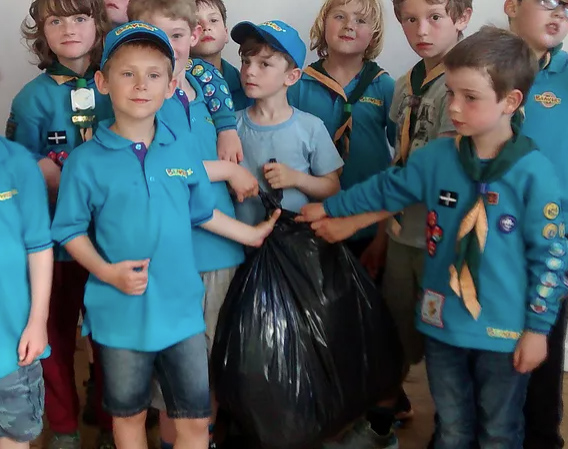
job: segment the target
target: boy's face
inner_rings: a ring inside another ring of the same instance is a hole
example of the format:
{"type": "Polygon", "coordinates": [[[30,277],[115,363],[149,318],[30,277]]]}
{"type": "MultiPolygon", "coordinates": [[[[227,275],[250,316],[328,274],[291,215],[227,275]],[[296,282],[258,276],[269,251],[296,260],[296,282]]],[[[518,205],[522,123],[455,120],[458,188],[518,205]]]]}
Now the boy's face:
{"type": "Polygon", "coordinates": [[[254,99],[262,99],[270,97],[292,85],[299,79],[301,72],[299,69],[289,69],[286,59],[280,54],[263,48],[257,55],[251,56],[242,56],[241,77],[241,82],[247,97],[254,99]]]}
{"type": "Polygon", "coordinates": [[[325,38],[328,48],[328,52],[335,53],[341,55],[364,55],[370,43],[373,36],[373,27],[369,20],[361,14],[362,10],[362,6],[359,1],[353,0],[346,4],[340,2],[329,10],[325,22],[325,38]]]}
{"type": "Polygon", "coordinates": [[[100,70],[95,76],[97,87],[101,93],[110,95],[115,115],[132,119],[142,120],[152,116],[161,108],[165,99],[171,98],[175,89],[175,81],[170,80],[168,74],[168,59],[162,52],[153,48],[134,46],[123,46],[114,53],[109,61],[110,65],[106,78],[100,70]]]}
{"type": "Polygon", "coordinates": [[[44,32],[48,44],[50,48],[57,56],[59,61],[64,64],[68,61],[75,61],[84,58],[88,56],[95,42],[96,36],[96,28],[93,18],[83,14],[64,17],[49,16],[45,19],[44,32]]]}
{"type": "Polygon", "coordinates": [[[508,114],[513,114],[522,99],[520,92],[516,91],[520,97],[511,93],[499,102],[488,74],[478,69],[468,68],[460,68],[450,71],[446,70],[446,84],[448,89],[447,100],[448,113],[458,134],[475,137],[485,135],[496,129],[508,119],[508,114]]]}
{"type": "Polygon", "coordinates": [[[146,18],[146,22],[151,24],[163,30],[168,37],[175,54],[176,61],[172,77],[176,78],[184,71],[188,61],[191,47],[195,44],[198,38],[200,28],[196,27],[193,33],[187,21],[180,19],[174,20],[158,14],[155,14],[146,18]]]}
{"type": "Polygon", "coordinates": [[[197,13],[198,20],[203,30],[199,41],[193,49],[193,54],[197,56],[204,57],[214,56],[220,53],[228,42],[229,37],[227,28],[223,22],[222,16],[218,9],[206,3],[202,3],[198,8],[197,13]]]}
{"type": "Polygon", "coordinates": [[[119,25],[128,22],[127,9],[129,0],[105,0],[105,7],[110,21],[117,25],[119,25]]]}
{"type": "Polygon", "coordinates": [[[565,15],[563,5],[561,5],[553,9],[548,9],[543,5],[553,5],[556,3],[546,0],[524,0],[520,2],[517,0],[507,0],[505,3],[505,11],[511,21],[511,30],[525,40],[530,47],[538,53],[545,52],[549,49],[555,47],[561,43],[568,34],[568,20],[565,15]]]}
{"type": "Polygon", "coordinates": [[[400,12],[402,28],[409,43],[413,50],[423,59],[440,59],[458,42],[459,34],[466,28],[472,11],[466,12],[463,17],[454,22],[450,15],[446,11],[446,3],[436,4],[430,4],[423,0],[405,0],[401,5],[400,12]]]}

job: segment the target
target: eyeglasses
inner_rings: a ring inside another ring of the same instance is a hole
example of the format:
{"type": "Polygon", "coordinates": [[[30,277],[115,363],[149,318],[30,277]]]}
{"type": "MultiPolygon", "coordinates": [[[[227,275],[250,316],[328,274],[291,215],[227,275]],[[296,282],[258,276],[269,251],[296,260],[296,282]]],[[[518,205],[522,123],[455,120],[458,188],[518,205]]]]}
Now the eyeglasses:
{"type": "Polygon", "coordinates": [[[540,5],[549,10],[554,10],[560,6],[562,6],[564,14],[565,17],[568,18],[568,2],[566,2],[558,0],[539,0],[540,5]]]}

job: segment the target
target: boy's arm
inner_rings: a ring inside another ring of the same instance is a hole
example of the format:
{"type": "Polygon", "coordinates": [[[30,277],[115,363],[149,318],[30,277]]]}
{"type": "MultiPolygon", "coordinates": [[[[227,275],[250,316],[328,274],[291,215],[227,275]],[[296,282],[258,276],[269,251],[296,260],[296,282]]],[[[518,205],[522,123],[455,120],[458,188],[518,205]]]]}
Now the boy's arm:
{"type": "Polygon", "coordinates": [[[235,193],[239,202],[242,202],[246,198],[258,195],[259,189],[258,182],[254,176],[245,168],[233,162],[218,160],[203,161],[204,167],[211,182],[228,182],[235,193]]]}
{"type": "Polygon", "coordinates": [[[346,217],[336,218],[324,218],[316,221],[310,220],[310,208],[321,211],[321,216],[325,216],[325,212],[321,203],[313,203],[302,208],[302,214],[296,220],[300,222],[304,221],[313,222],[311,226],[317,236],[322,238],[330,243],[334,243],[345,240],[353,235],[360,230],[385,219],[393,214],[386,212],[374,212],[346,217]]]}
{"type": "Polygon", "coordinates": [[[322,176],[315,176],[295,170],[281,163],[268,163],[263,166],[265,177],[272,189],[279,189],[296,188],[308,196],[315,199],[324,199],[340,191],[339,177],[337,171],[332,172],[322,176]]]}

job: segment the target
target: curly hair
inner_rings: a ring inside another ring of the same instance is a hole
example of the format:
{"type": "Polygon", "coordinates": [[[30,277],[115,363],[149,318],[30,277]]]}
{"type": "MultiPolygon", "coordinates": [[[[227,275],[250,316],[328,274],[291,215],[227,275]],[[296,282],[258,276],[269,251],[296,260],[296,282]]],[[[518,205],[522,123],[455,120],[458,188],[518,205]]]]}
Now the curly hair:
{"type": "Polygon", "coordinates": [[[33,0],[29,10],[29,17],[24,20],[21,26],[22,33],[27,42],[30,49],[39,59],[38,67],[42,70],[48,67],[58,58],[48,44],[44,31],[46,19],[51,16],[64,17],[83,14],[93,18],[96,29],[96,35],[94,44],[90,52],[90,58],[92,66],[98,66],[102,56],[104,38],[111,28],[103,0],[33,0]]]}
{"type": "MultiPolygon", "coordinates": [[[[381,0],[358,0],[362,7],[361,14],[370,21],[373,31],[371,41],[364,55],[364,60],[372,60],[376,58],[382,50],[384,42],[384,17],[383,8],[381,0]]],[[[328,46],[325,37],[325,22],[331,9],[338,5],[344,5],[356,0],[326,0],[319,13],[310,31],[310,50],[316,50],[319,57],[325,59],[328,55],[328,46]]]]}

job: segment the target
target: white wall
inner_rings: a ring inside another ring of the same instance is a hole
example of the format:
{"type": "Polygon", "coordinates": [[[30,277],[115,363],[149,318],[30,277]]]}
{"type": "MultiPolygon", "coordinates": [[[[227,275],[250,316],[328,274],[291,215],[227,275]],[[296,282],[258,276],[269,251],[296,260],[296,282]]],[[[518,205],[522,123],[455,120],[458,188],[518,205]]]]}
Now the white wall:
{"type": "MultiPolygon", "coordinates": [[[[4,127],[9,111],[12,99],[22,86],[38,74],[37,68],[32,64],[33,58],[25,47],[19,31],[20,24],[25,17],[29,6],[29,0],[0,0],[0,19],[2,24],[0,28],[0,98],[0,134],[4,134],[4,127]]],[[[310,28],[323,0],[225,0],[229,16],[229,27],[242,20],[257,22],[273,19],[281,19],[297,28],[307,43],[310,28]]],[[[385,48],[379,59],[379,64],[395,77],[404,74],[417,59],[408,45],[393,13],[391,0],[383,0],[386,11],[386,33],[385,48]]],[[[506,20],[502,11],[504,0],[474,0],[474,14],[467,33],[475,32],[482,24],[491,23],[497,25],[506,25],[506,20]]],[[[225,55],[232,63],[238,64],[237,47],[232,42],[227,48],[225,55]]],[[[313,53],[308,56],[308,63],[316,59],[313,53]]]]}

